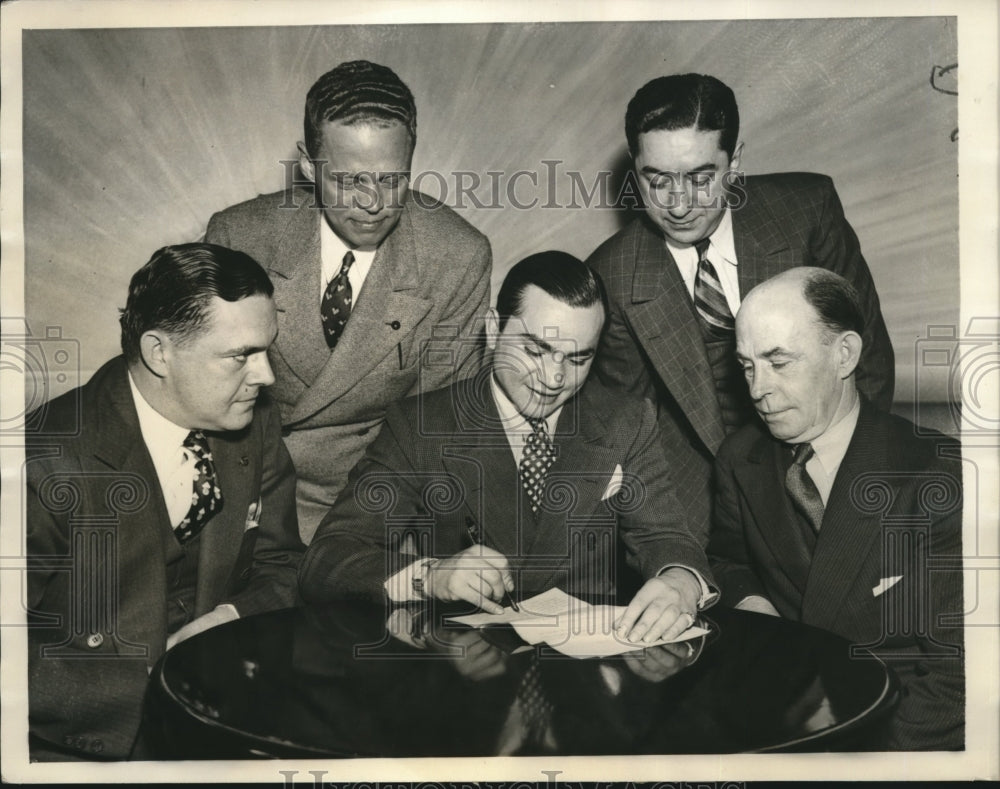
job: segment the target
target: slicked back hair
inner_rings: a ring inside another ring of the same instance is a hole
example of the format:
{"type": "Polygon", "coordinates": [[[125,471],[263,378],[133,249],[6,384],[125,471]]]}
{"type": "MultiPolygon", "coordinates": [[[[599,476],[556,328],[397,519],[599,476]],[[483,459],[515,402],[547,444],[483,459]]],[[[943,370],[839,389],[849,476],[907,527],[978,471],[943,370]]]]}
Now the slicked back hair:
{"type": "Polygon", "coordinates": [[[343,62],[324,74],[314,83],[307,94],[304,122],[304,141],[310,157],[318,159],[321,142],[321,126],[328,121],[348,124],[369,122],[379,125],[402,124],[408,129],[412,143],[416,143],[416,107],[411,91],[390,68],[364,60],[343,62]]]}
{"type": "Polygon", "coordinates": [[[140,359],[140,339],[145,332],[156,329],[169,333],[174,340],[180,343],[191,339],[206,329],[210,302],[215,296],[231,303],[253,295],[273,296],[273,286],[264,269],[249,255],[220,246],[206,243],[192,243],[164,247],[156,251],[148,262],[134,274],[130,282],[127,303],[120,316],[122,351],[130,364],[140,359]]]}
{"type": "Polygon", "coordinates": [[[845,331],[852,331],[863,337],[865,323],[858,292],[850,282],[834,272],[820,268],[815,268],[808,273],[803,283],[803,298],[816,310],[828,342],[845,331]]]}
{"type": "Polygon", "coordinates": [[[523,291],[530,285],[535,285],[555,299],[572,307],[588,307],[598,303],[604,304],[604,295],[600,280],[588,266],[572,255],[559,251],[546,251],[529,256],[513,266],[504,279],[497,298],[497,310],[499,317],[499,330],[503,330],[510,317],[521,315],[523,291]]]}
{"type": "Polygon", "coordinates": [[[675,130],[693,128],[699,131],[720,131],[720,147],[732,160],[739,134],[739,114],[735,97],[731,89],[713,76],[690,73],[656,78],[640,88],[629,103],[626,113],[625,126],[628,147],[633,157],[637,155],[639,135],[658,130],[675,130]]]}

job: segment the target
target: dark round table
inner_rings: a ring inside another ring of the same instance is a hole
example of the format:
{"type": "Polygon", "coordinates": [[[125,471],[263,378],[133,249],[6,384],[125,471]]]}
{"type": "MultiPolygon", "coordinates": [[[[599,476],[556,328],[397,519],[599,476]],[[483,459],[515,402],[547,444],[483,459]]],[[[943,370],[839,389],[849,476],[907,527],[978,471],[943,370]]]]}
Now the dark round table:
{"type": "Polygon", "coordinates": [[[827,632],[774,617],[715,607],[699,620],[712,632],[688,646],[659,647],[607,658],[568,658],[545,646],[527,647],[508,625],[473,631],[444,620],[456,611],[445,606],[387,609],[348,603],[323,609],[293,609],[240,619],[195,636],[166,653],[151,674],[142,735],[158,758],[377,757],[527,755],[682,754],[863,749],[866,739],[897,701],[898,683],[880,660],[851,658],[849,642],[827,632]]]}

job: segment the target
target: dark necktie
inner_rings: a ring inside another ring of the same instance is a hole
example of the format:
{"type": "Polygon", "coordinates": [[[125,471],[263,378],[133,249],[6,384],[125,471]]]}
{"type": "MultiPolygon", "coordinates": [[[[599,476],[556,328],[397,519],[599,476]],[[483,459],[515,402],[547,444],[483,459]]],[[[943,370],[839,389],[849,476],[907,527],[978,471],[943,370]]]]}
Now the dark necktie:
{"type": "Polygon", "coordinates": [[[191,505],[187,514],[174,529],[175,536],[180,543],[190,540],[200,532],[209,519],[222,509],[223,497],[217,481],[216,472],[206,438],[200,431],[191,431],[185,439],[182,446],[195,458],[195,472],[193,483],[191,505]]]}
{"type": "Polygon", "coordinates": [[[814,453],[812,446],[807,442],[793,446],[793,462],[786,473],[785,482],[786,489],[791,499],[815,531],[819,531],[824,515],[824,506],[818,489],[806,470],[805,466],[814,453]]]}
{"type": "Polygon", "coordinates": [[[321,305],[321,316],[326,342],[331,350],[335,347],[343,330],[351,311],[353,294],[352,289],[348,276],[349,271],[355,259],[352,252],[348,251],[344,256],[340,270],[330,281],[324,293],[321,305]]]}
{"type": "Polygon", "coordinates": [[[527,670],[518,687],[516,698],[521,710],[524,729],[524,737],[525,745],[521,752],[533,753],[543,751],[551,727],[553,711],[553,703],[546,697],[541,681],[540,663],[537,653],[533,653],[527,670]]]}
{"type": "Polygon", "coordinates": [[[532,513],[537,513],[544,493],[545,476],[555,459],[555,453],[550,437],[547,432],[544,419],[527,419],[533,432],[527,436],[519,468],[520,479],[531,502],[532,513]]]}
{"type": "Polygon", "coordinates": [[[734,332],[734,319],[717,273],[714,267],[707,257],[710,240],[706,238],[698,242],[695,246],[698,256],[698,265],[694,285],[694,303],[699,316],[712,327],[721,332],[734,332]]]}

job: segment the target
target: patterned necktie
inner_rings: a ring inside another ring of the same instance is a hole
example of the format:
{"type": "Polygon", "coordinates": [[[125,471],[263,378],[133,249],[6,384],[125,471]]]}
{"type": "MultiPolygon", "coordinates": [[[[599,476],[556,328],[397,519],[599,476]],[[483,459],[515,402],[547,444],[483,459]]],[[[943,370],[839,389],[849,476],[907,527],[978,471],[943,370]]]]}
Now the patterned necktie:
{"type": "Polygon", "coordinates": [[[175,538],[182,544],[196,536],[208,521],[212,517],[222,509],[223,497],[217,481],[216,472],[205,436],[201,431],[191,431],[185,439],[182,446],[195,460],[191,505],[187,514],[174,529],[175,538]]]}
{"type": "Polygon", "coordinates": [[[793,462],[786,473],[785,484],[789,496],[814,530],[818,532],[822,522],[825,509],[819,491],[805,468],[807,462],[814,454],[814,450],[809,442],[794,445],[793,452],[793,462]]]}
{"type": "Polygon", "coordinates": [[[321,316],[326,342],[331,350],[335,347],[343,330],[351,311],[353,294],[352,289],[348,276],[349,271],[355,259],[352,252],[348,251],[344,256],[340,270],[330,281],[324,293],[321,303],[321,316]]]}
{"type": "Polygon", "coordinates": [[[554,706],[545,694],[541,681],[540,662],[537,653],[533,653],[527,670],[517,688],[516,698],[521,711],[524,728],[524,739],[527,753],[543,750],[550,733],[554,706]]]}
{"type": "Polygon", "coordinates": [[[722,332],[734,332],[734,318],[729,306],[718,275],[714,267],[707,257],[710,242],[707,238],[700,241],[695,245],[698,255],[698,265],[694,285],[694,304],[699,315],[707,324],[722,332]]]}
{"type": "Polygon", "coordinates": [[[527,436],[519,468],[519,472],[523,486],[530,499],[532,512],[537,513],[544,493],[545,476],[555,459],[555,454],[550,437],[547,432],[544,419],[527,419],[533,432],[527,436]]]}

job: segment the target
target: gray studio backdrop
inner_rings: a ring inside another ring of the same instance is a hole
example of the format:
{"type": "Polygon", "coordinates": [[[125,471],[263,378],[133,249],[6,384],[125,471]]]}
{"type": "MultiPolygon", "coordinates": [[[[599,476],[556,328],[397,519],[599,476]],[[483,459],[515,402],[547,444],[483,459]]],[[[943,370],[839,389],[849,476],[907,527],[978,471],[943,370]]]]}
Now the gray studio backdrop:
{"type": "Polygon", "coordinates": [[[85,379],[118,349],[117,309],[123,305],[129,277],[158,246],[199,239],[213,211],[285,185],[301,132],[304,94],[318,75],[343,60],[365,58],[389,65],[411,86],[418,104],[418,142],[414,165],[421,189],[446,201],[490,238],[494,252],[494,293],[505,271],[525,254],[553,247],[584,257],[628,219],[627,211],[612,209],[625,167],[624,106],[640,84],[660,74],[689,71],[714,74],[734,88],[742,111],[745,172],[814,170],[832,175],[872,270],[897,356],[897,403],[943,401],[948,392],[915,369],[915,349],[930,325],[957,325],[959,299],[956,107],[954,70],[932,84],[932,69],[957,64],[956,22],[942,18],[683,22],[41,30],[23,32],[26,316],[34,336],[60,337],[79,358],[59,380],[54,376],[28,398],[45,399],[85,379]]]}

